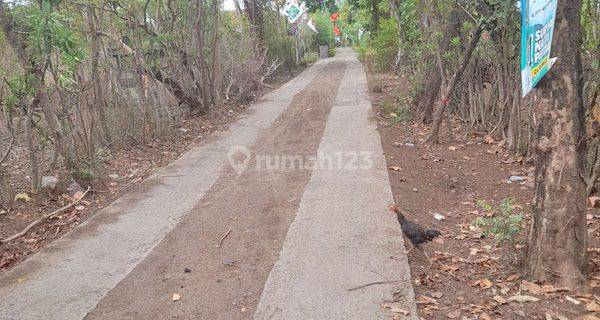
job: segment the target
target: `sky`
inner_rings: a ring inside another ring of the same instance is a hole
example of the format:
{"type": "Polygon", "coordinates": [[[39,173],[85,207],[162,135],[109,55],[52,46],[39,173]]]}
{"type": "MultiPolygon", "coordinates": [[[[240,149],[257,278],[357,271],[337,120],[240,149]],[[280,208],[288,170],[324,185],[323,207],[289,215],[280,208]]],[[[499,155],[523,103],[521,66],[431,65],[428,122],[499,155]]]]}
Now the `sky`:
{"type": "Polygon", "coordinates": [[[225,0],[223,4],[223,9],[226,11],[231,11],[235,10],[234,0],[225,0]]]}

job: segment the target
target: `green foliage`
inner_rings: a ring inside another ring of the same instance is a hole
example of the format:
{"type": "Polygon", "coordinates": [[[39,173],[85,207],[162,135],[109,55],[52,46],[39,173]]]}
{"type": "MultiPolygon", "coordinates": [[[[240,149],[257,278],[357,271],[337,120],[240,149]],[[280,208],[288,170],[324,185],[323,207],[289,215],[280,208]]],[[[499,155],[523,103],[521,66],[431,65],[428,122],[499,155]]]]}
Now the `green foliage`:
{"type": "Polygon", "coordinates": [[[306,67],[315,62],[318,60],[318,55],[315,53],[307,53],[301,58],[300,63],[299,61],[300,66],[306,67]]]}
{"type": "Polygon", "coordinates": [[[390,117],[393,123],[405,123],[409,122],[413,120],[413,115],[412,111],[409,106],[400,103],[396,104],[389,102],[383,102],[382,107],[390,117]]]}
{"type": "Polygon", "coordinates": [[[58,0],[46,0],[41,2],[39,9],[34,11],[28,16],[26,20],[29,31],[27,37],[28,47],[33,50],[33,56],[37,65],[42,66],[48,63],[52,63],[59,87],[68,88],[75,83],[74,76],[74,71],[77,65],[82,61],[85,56],[84,49],[84,43],[73,30],[70,24],[72,19],[68,13],[63,13],[55,8],[62,1],[58,0]],[[58,59],[53,59],[54,56],[58,56],[58,59]]]}
{"type": "Polygon", "coordinates": [[[77,172],[77,176],[81,179],[84,180],[91,180],[95,177],[90,169],[86,169],[82,168],[77,172]]]}
{"type": "Polygon", "coordinates": [[[331,46],[328,49],[328,56],[330,57],[334,57],[336,53],[336,48],[331,46]]]}
{"type": "Polygon", "coordinates": [[[330,47],[335,45],[334,38],[333,25],[329,19],[329,13],[325,11],[318,11],[313,16],[318,33],[313,35],[314,41],[317,45],[329,45],[330,47]]]}
{"type": "Polygon", "coordinates": [[[20,75],[19,74],[5,78],[6,83],[8,88],[8,94],[4,98],[4,103],[7,107],[12,108],[18,107],[21,101],[26,97],[34,94],[33,89],[32,82],[35,81],[31,75],[20,75]]]}
{"type": "Polygon", "coordinates": [[[375,53],[374,56],[374,60],[375,66],[378,71],[390,69],[394,62],[398,49],[399,40],[398,39],[397,23],[395,18],[388,18],[386,19],[381,19],[378,30],[372,42],[372,46],[375,53]]]}
{"type": "Polygon", "coordinates": [[[483,200],[478,200],[478,207],[489,215],[491,214],[491,217],[482,217],[478,218],[474,221],[474,225],[482,228],[484,236],[493,236],[497,245],[505,243],[513,244],[517,241],[517,237],[522,231],[524,218],[522,214],[513,214],[513,198],[507,198],[502,201],[498,207],[495,207],[491,204],[483,200]]]}

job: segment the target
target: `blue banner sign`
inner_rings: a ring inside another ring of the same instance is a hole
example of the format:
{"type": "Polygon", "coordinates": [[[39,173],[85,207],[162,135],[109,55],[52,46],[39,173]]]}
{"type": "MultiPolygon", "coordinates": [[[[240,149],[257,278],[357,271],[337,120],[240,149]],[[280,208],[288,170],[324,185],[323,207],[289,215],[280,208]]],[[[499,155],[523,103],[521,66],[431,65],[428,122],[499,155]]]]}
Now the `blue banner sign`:
{"type": "Polygon", "coordinates": [[[521,35],[521,68],[522,96],[525,97],[538,83],[549,70],[556,59],[557,58],[550,58],[552,40],[557,4],[557,0],[520,0],[521,8],[522,28],[521,35]]]}

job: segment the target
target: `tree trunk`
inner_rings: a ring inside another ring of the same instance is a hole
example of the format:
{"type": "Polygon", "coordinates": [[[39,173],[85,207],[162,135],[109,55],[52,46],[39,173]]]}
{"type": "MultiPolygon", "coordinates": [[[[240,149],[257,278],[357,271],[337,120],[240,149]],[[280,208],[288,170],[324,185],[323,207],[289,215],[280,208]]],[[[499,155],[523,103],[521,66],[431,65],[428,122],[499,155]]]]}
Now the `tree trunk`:
{"type": "Polygon", "coordinates": [[[44,82],[44,76],[46,68],[38,65],[32,65],[31,60],[23,44],[18,40],[5,8],[4,1],[0,1],[0,23],[8,42],[18,59],[26,73],[34,78],[32,86],[36,93],[32,105],[39,105],[44,116],[56,150],[62,156],[66,168],[69,173],[73,173],[73,171],[76,167],[74,153],[68,141],[59,118],[54,111],[48,97],[46,92],[47,88],[44,82]]]}
{"type": "Polygon", "coordinates": [[[204,1],[197,1],[197,16],[195,24],[195,34],[198,46],[198,68],[200,72],[201,79],[198,80],[202,82],[196,85],[200,88],[201,94],[201,99],[205,109],[207,110],[210,109],[210,96],[211,92],[209,86],[208,68],[205,55],[204,49],[205,45],[204,38],[204,32],[202,24],[205,18],[204,5],[204,1]]]}
{"type": "Polygon", "coordinates": [[[401,15],[398,4],[395,0],[389,0],[390,5],[390,9],[395,18],[397,23],[398,41],[398,49],[395,60],[394,65],[395,70],[399,67],[401,60],[404,55],[402,48],[402,43],[404,40],[404,35],[401,24],[401,15]]]}
{"type": "MultiPolygon", "coordinates": [[[[420,117],[420,122],[425,123],[431,122],[436,100],[439,96],[442,84],[442,78],[440,72],[438,72],[439,66],[435,64],[432,69],[426,72],[428,75],[425,86],[421,92],[417,102],[419,107],[420,117]]],[[[450,46],[451,39],[459,35],[459,31],[461,26],[461,21],[459,15],[453,10],[450,15],[450,20],[445,29],[444,34],[437,49],[441,52],[446,52],[450,46]]],[[[425,29],[435,24],[429,21],[429,15],[426,15],[423,19],[421,27],[425,29]]],[[[436,12],[431,4],[424,4],[430,6],[432,11],[436,12]]],[[[436,20],[442,20],[438,13],[436,16],[436,20]]],[[[445,70],[445,64],[441,66],[445,70]]]]}
{"type": "Polygon", "coordinates": [[[95,109],[98,113],[99,118],[103,132],[103,137],[106,143],[110,145],[112,141],[111,133],[110,132],[106,115],[106,101],[104,95],[103,88],[100,80],[99,67],[98,69],[100,50],[100,42],[99,35],[97,31],[97,27],[95,9],[92,5],[88,5],[86,15],[89,31],[91,34],[91,78],[92,79],[94,95],[93,102],[95,109]]]}
{"type": "Polygon", "coordinates": [[[555,283],[576,290],[585,289],[587,270],[587,241],[585,184],[580,175],[585,173],[586,159],[585,116],[582,95],[582,79],[580,54],[581,36],[581,26],[580,22],[581,0],[574,1],[559,1],[553,41],[553,56],[559,57],[552,69],[536,90],[534,98],[534,109],[538,120],[533,143],[535,162],[535,194],[533,210],[533,217],[528,236],[528,264],[531,275],[534,279],[543,282],[555,283]]]}
{"type": "Polygon", "coordinates": [[[435,109],[432,128],[427,140],[438,144],[439,136],[439,130],[445,109],[454,90],[469,62],[473,52],[481,36],[483,30],[481,25],[476,27],[476,28],[467,47],[461,63],[453,75],[447,86],[443,84],[441,92],[441,101],[435,109]]]}

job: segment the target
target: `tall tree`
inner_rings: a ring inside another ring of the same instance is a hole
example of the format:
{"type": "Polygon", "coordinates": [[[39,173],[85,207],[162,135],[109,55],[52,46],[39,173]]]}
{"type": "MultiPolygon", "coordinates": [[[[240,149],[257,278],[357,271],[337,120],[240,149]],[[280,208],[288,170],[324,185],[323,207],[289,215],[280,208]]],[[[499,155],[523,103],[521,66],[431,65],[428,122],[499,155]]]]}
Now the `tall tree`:
{"type": "Polygon", "coordinates": [[[544,282],[552,282],[574,289],[581,289],[585,287],[587,270],[587,246],[585,184],[581,177],[586,165],[585,113],[582,96],[582,69],[580,51],[582,41],[581,28],[581,0],[559,1],[553,41],[553,55],[559,58],[547,76],[540,84],[534,96],[537,125],[535,132],[536,136],[534,143],[535,161],[535,195],[532,222],[528,236],[528,267],[534,279],[544,282]]]}

